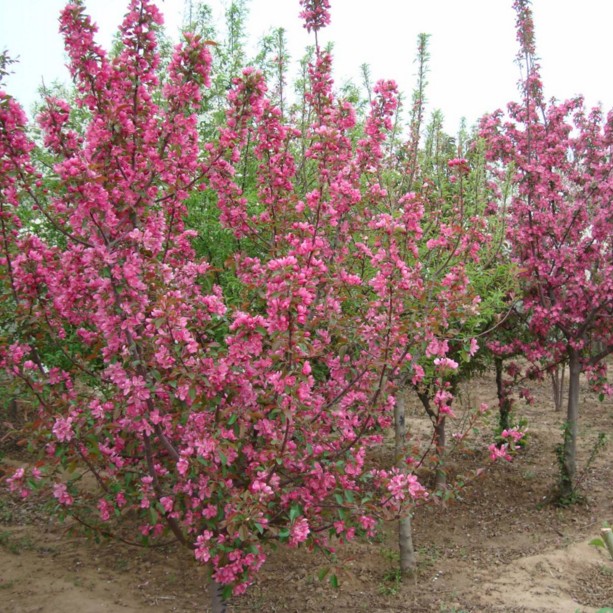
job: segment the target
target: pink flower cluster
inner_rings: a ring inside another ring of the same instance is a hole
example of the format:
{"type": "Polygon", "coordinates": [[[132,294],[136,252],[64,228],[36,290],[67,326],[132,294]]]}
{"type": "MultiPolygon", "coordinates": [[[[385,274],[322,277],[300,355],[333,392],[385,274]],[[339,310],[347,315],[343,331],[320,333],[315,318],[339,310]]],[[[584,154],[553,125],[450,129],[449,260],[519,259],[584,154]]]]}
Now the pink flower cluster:
{"type": "Polygon", "coordinates": [[[304,20],[304,26],[309,32],[314,31],[315,33],[330,23],[330,0],[300,0],[300,3],[303,9],[299,16],[304,20]]]}

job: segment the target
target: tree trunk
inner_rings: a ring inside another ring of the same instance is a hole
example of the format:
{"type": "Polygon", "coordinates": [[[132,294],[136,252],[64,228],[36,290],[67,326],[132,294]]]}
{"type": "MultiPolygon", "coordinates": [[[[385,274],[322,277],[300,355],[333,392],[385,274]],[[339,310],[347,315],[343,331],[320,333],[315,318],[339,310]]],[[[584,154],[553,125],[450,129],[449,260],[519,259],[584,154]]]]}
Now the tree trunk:
{"type": "MultiPolygon", "coordinates": [[[[417,560],[412,538],[411,515],[408,511],[407,514],[398,520],[398,532],[399,554],[400,571],[403,576],[409,576],[416,570],[417,560]]],[[[395,442],[395,464],[398,469],[404,473],[407,469],[405,459],[406,427],[406,402],[403,395],[399,394],[396,399],[394,410],[395,442]]]]}
{"type": "Polygon", "coordinates": [[[415,572],[417,564],[417,556],[414,547],[412,536],[411,516],[409,512],[407,515],[399,519],[398,524],[399,552],[399,556],[400,570],[403,577],[411,576],[415,572]]]}
{"type": "Polygon", "coordinates": [[[550,373],[554,402],[554,410],[559,413],[562,409],[564,393],[564,384],[566,368],[564,364],[558,366],[555,370],[550,373]]]}
{"type": "Polygon", "coordinates": [[[576,487],[575,479],[577,470],[576,463],[576,451],[578,432],[579,402],[579,391],[581,367],[578,352],[571,348],[569,352],[569,388],[566,424],[565,423],[562,462],[560,480],[560,501],[571,501],[576,487]]]}
{"type": "Polygon", "coordinates": [[[494,360],[495,364],[497,393],[499,408],[499,422],[500,430],[502,431],[510,428],[510,417],[512,406],[512,400],[508,395],[504,384],[503,375],[503,359],[497,356],[494,360]]]}
{"type": "MultiPolygon", "coordinates": [[[[417,391],[417,394],[427,414],[433,422],[434,432],[433,442],[436,454],[436,465],[434,487],[435,491],[445,488],[447,483],[446,473],[443,466],[443,458],[445,453],[446,443],[446,416],[437,414],[432,408],[428,391],[422,392],[417,391]]],[[[451,391],[455,395],[455,386],[451,391]]]]}
{"type": "Polygon", "coordinates": [[[445,453],[446,445],[446,419],[445,415],[440,415],[434,427],[434,442],[438,459],[435,477],[434,488],[435,491],[441,490],[445,488],[447,484],[447,477],[446,472],[443,466],[444,461],[443,457],[445,453]]]}
{"type": "Polygon", "coordinates": [[[211,609],[212,613],[227,613],[227,603],[223,597],[222,590],[223,589],[221,585],[217,583],[211,578],[209,582],[209,587],[211,602],[211,609]]]}

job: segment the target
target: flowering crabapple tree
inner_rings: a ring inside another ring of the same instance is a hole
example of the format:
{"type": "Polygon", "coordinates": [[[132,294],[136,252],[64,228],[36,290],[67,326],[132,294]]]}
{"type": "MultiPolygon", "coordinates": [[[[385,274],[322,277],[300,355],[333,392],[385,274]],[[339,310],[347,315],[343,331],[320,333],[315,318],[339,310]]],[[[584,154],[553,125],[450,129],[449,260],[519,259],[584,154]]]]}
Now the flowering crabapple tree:
{"type": "Polygon", "coordinates": [[[487,139],[490,159],[496,163],[495,172],[512,167],[516,187],[509,213],[508,236],[514,260],[520,268],[523,293],[522,309],[527,316],[531,338],[519,347],[506,347],[510,352],[519,348],[532,363],[545,367],[566,362],[569,366],[569,388],[560,485],[560,502],[570,502],[575,494],[577,469],[576,457],[579,410],[579,378],[583,371],[602,394],[613,391],[606,379],[605,357],[613,351],[613,156],[613,114],[604,115],[599,107],[586,112],[581,97],[562,103],[545,101],[537,63],[535,59],[534,25],[529,0],[516,0],[515,5],[520,52],[519,58],[526,72],[522,82],[523,102],[508,104],[508,119],[500,111],[482,120],[482,134],[487,139]]]}
{"type": "MultiPolygon", "coordinates": [[[[399,514],[424,492],[414,475],[394,469],[366,470],[366,449],[380,440],[380,430],[391,422],[395,372],[407,361],[408,340],[401,292],[410,292],[413,279],[398,249],[411,249],[421,212],[413,196],[406,196],[405,208],[391,211],[383,187],[363,177],[376,176],[382,159],[381,147],[395,103],[393,82],[380,83],[364,135],[354,152],[346,135],[355,122],[352,106],[333,98],[329,54],[320,52],[311,67],[307,101],[312,109],[307,156],[316,181],[303,198],[292,187],[297,168],[287,145],[297,132],[280,121],[280,111],[268,99],[262,74],[247,68],[229,91],[226,119],[215,140],[199,143],[198,116],[212,63],[207,41],[187,33],[161,76],[155,31],[163,19],[152,1],[132,0],[122,26],[119,53],[112,60],[94,40],[95,29],[79,1],[66,4],[60,22],[76,90],[75,107],[50,96],[37,120],[43,135],[40,150],[28,137],[25,113],[7,93],[0,92],[2,299],[15,311],[0,352],[0,365],[39,407],[32,429],[32,449],[42,449],[41,463],[17,470],[8,482],[22,496],[50,482],[59,510],[98,534],[146,544],[169,533],[211,569],[213,610],[223,610],[226,596],[243,593],[264,561],[266,540],[331,549],[330,536],[342,542],[359,533],[372,533],[380,517],[399,514]],[[235,260],[243,292],[238,305],[228,305],[208,263],[194,256],[193,232],[185,228],[185,200],[195,188],[215,192],[222,222],[238,237],[249,235],[259,244],[256,255],[237,252],[235,260]],[[250,146],[256,159],[257,202],[248,202],[237,182],[243,152],[250,146]],[[22,225],[24,211],[39,218],[46,231],[34,232],[22,225]],[[41,358],[53,346],[63,359],[46,363],[41,358]],[[73,124],[76,111],[88,121],[73,124]],[[35,163],[44,152],[47,166],[35,163]]],[[[327,19],[327,2],[304,2],[306,26],[316,31],[327,19]]]]}
{"type": "MultiPolygon", "coordinates": [[[[418,291],[415,239],[420,235],[421,206],[412,193],[394,200],[381,184],[386,162],[383,145],[392,130],[392,119],[397,108],[396,85],[390,81],[381,81],[374,88],[374,97],[359,140],[355,141],[356,115],[352,105],[334,95],[330,54],[319,47],[317,31],[327,20],[327,3],[305,4],[306,25],[316,36],[314,60],[308,67],[308,85],[304,98],[303,115],[315,118],[303,131],[297,128],[287,129],[280,124],[280,110],[264,101],[253,125],[247,125],[235,153],[241,161],[237,167],[244,168],[251,149],[260,163],[256,173],[258,188],[255,208],[238,184],[223,183],[227,193],[219,199],[222,223],[233,229],[238,238],[251,244],[268,242],[258,255],[240,252],[235,256],[236,268],[246,294],[243,299],[264,309],[278,308],[274,296],[262,293],[262,286],[276,287],[285,294],[291,285],[303,285],[306,275],[312,278],[303,291],[298,313],[312,311],[313,317],[304,330],[302,316],[286,321],[289,345],[282,348],[292,361],[301,360],[312,341],[311,325],[325,325],[326,345],[336,347],[332,363],[323,355],[308,366],[338,398],[337,376],[347,377],[346,366],[356,364],[356,383],[367,382],[367,363],[378,363],[375,397],[384,389],[395,390],[399,373],[411,357],[408,352],[413,327],[406,315],[406,299],[411,289],[418,291]],[[292,254],[279,271],[278,253],[292,254]]],[[[345,433],[349,426],[363,430],[363,408],[371,403],[351,392],[340,403],[347,408],[345,433]]],[[[391,471],[395,485],[412,484],[418,494],[416,478],[405,470],[406,462],[391,471]]],[[[391,396],[377,422],[381,427],[388,425],[395,402],[391,396]]],[[[405,505],[396,504],[387,517],[398,517],[405,505]]],[[[346,538],[342,522],[336,524],[337,537],[346,538]]],[[[385,473],[378,470],[373,475],[377,482],[385,473]]]]}
{"type": "MultiPolygon", "coordinates": [[[[463,127],[455,140],[443,131],[441,111],[435,111],[422,136],[428,55],[428,37],[421,34],[418,38],[417,69],[418,80],[411,100],[409,141],[393,140],[389,145],[383,181],[392,198],[400,198],[404,189],[410,188],[423,207],[423,211],[414,259],[404,256],[416,279],[412,292],[405,297],[405,312],[412,327],[411,363],[403,374],[403,382],[415,391],[433,425],[432,437],[426,448],[415,452],[420,468],[425,462],[437,472],[433,490],[440,490],[445,486],[446,424],[448,416],[455,417],[451,407],[458,385],[485,365],[475,336],[484,334],[493,322],[493,315],[503,308],[501,280],[505,275],[497,260],[499,225],[496,217],[483,215],[488,204],[489,188],[485,180],[485,160],[482,144],[469,136],[463,127]]],[[[404,420],[398,401],[396,415],[397,436],[404,420]]],[[[458,431],[453,440],[459,442],[462,437],[458,431]]]]}
{"type": "MultiPolygon", "coordinates": [[[[471,156],[477,163],[476,173],[464,156],[468,143],[442,151],[433,144],[451,140],[442,133],[440,122],[428,127],[426,145],[421,145],[421,126],[427,69],[427,36],[418,38],[418,81],[413,97],[408,141],[404,142],[397,133],[400,124],[398,103],[388,122],[388,136],[381,150],[382,169],[373,168],[367,180],[385,196],[388,211],[393,215],[406,215],[410,207],[419,214],[414,221],[414,233],[409,242],[396,235],[385,247],[392,255],[395,264],[402,272],[396,285],[405,291],[389,290],[389,300],[397,302],[407,355],[406,363],[393,377],[399,391],[410,386],[416,390],[432,423],[432,436],[423,441],[412,436],[407,426],[405,403],[406,393],[397,393],[394,414],[396,460],[398,469],[404,471],[433,466],[437,475],[434,491],[442,487],[445,475],[442,464],[446,453],[445,426],[448,417],[456,418],[451,409],[454,382],[467,376],[477,363],[474,356],[479,347],[473,335],[487,327],[481,313],[481,300],[474,290],[476,277],[481,277],[481,287],[494,293],[485,281],[490,274],[483,269],[482,254],[489,249],[490,240],[481,209],[484,200],[478,184],[483,181],[483,160],[481,154],[471,156]]],[[[410,515],[406,514],[399,522],[400,563],[402,572],[414,570],[416,560],[410,538],[410,515]]],[[[454,439],[459,445],[479,415],[479,411],[471,411],[469,419],[460,425],[457,421],[454,439]]],[[[367,133],[370,124],[368,119],[364,127],[367,133]]]]}
{"type": "MultiPolygon", "coordinates": [[[[379,355],[384,361],[386,385],[393,390],[400,364],[408,359],[407,340],[415,331],[414,318],[403,317],[392,331],[387,322],[396,316],[390,310],[407,313],[409,292],[398,292],[394,285],[395,279],[417,291],[419,265],[412,246],[419,233],[420,206],[407,211],[404,227],[399,224],[393,241],[382,241],[380,228],[386,228],[390,216],[401,216],[405,211],[381,185],[391,159],[384,155],[383,143],[392,139],[392,121],[397,108],[394,83],[383,82],[374,86],[374,98],[361,135],[354,107],[346,100],[338,99],[332,89],[330,54],[320,48],[315,27],[316,37],[314,60],[307,67],[305,84],[310,84],[296,106],[288,107],[295,129],[282,127],[283,114],[279,80],[272,99],[280,101],[278,107],[268,99],[263,102],[264,108],[244,124],[244,132],[232,152],[237,170],[235,183],[223,180],[224,197],[219,199],[220,189],[204,193],[207,203],[215,198],[222,224],[233,233],[240,248],[230,262],[240,280],[239,303],[248,303],[259,312],[265,312],[271,301],[261,290],[270,280],[270,258],[277,258],[279,253],[292,253],[299,267],[294,271],[302,276],[322,257],[326,267],[317,273],[323,283],[322,271],[331,278],[334,288],[342,288],[340,301],[329,302],[323,293],[310,299],[312,310],[325,315],[327,335],[345,361],[356,355],[379,355]],[[398,240],[402,246],[402,256],[394,255],[403,268],[404,280],[400,277],[399,265],[389,266],[390,284],[381,286],[379,297],[372,292],[379,263],[388,249],[399,251],[398,240]],[[284,166],[284,194],[279,189],[279,171],[272,165],[280,163],[284,166]],[[363,185],[372,184],[368,199],[364,198],[363,185]],[[375,314],[380,310],[378,329],[373,328],[375,314]],[[317,118],[309,125],[303,126],[305,116],[317,118]],[[273,143],[267,135],[273,131],[280,136],[273,143]],[[386,339],[386,346],[377,347],[380,338],[386,339]],[[315,305],[320,298],[325,301],[320,308],[315,305]],[[302,241],[300,251],[296,251],[297,240],[302,241]],[[386,225],[379,226],[374,223],[375,218],[386,225]],[[390,351],[395,345],[401,351],[390,351]]],[[[306,346],[305,340],[295,327],[298,320],[289,322],[293,350],[306,346]]],[[[404,471],[402,479],[411,480],[406,471],[406,449],[403,443],[398,467],[404,471]]],[[[327,381],[329,368],[320,362],[314,362],[315,371],[327,381]]],[[[241,99],[229,114],[232,124],[238,123],[241,99]]]]}

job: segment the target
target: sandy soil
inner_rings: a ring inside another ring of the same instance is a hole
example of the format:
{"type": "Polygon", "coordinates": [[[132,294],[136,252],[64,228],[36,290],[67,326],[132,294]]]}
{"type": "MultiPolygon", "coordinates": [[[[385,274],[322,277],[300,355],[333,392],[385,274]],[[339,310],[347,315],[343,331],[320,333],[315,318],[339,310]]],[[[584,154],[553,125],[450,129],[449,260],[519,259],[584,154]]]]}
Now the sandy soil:
{"type": "MultiPolygon", "coordinates": [[[[500,613],[528,612],[587,613],[613,606],[613,563],[605,552],[588,544],[606,521],[613,525],[613,439],[582,478],[586,501],[571,508],[557,508],[548,502],[558,469],[553,450],[559,441],[562,416],[553,411],[549,386],[535,387],[536,404],[517,408],[528,419],[531,435],[528,446],[512,464],[498,464],[461,492],[460,498],[445,506],[428,506],[418,509],[414,521],[414,536],[420,559],[418,572],[415,578],[400,584],[395,568],[395,533],[392,525],[374,542],[357,542],[339,550],[338,558],[331,564],[341,583],[337,590],[316,577],[331,562],[319,555],[282,548],[272,552],[257,581],[246,596],[231,601],[231,612],[299,613],[367,611],[371,613],[397,612],[500,613]]],[[[207,612],[206,578],[188,553],[174,546],[148,550],[134,549],[116,542],[95,543],[47,517],[43,500],[19,502],[0,493],[0,611],[8,613],[76,613],[207,612]]],[[[584,464],[600,431],[613,435],[613,401],[600,402],[586,389],[582,395],[581,459],[584,464]]],[[[494,383],[489,376],[470,386],[473,400],[493,401],[494,383]]],[[[464,453],[454,459],[461,471],[481,461],[479,454],[464,453]]],[[[16,461],[11,449],[6,449],[5,466],[16,461]]],[[[410,423],[417,428],[423,418],[416,410],[410,423]]]]}

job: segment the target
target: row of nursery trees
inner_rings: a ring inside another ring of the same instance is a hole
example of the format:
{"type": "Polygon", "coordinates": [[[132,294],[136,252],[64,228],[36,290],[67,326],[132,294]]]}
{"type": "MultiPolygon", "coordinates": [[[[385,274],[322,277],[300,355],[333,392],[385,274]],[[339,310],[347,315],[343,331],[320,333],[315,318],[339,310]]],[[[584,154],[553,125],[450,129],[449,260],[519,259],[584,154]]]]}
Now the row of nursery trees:
{"type": "Polygon", "coordinates": [[[496,364],[501,429],[488,450],[492,458],[507,458],[523,435],[511,422],[513,384],[569,366],[568,414],[561,450],[560,501],[571,501],[577,486],[576,456],[580,374],[584,372],[603,394],[608,393],[604,358],[613,350],[613,118],[596,109],[586,113],[580,98],[563,103],[545,101],[536,60],[529,0],[515,1],[522,76],[520,102],[483,119],[478,131],[451,138],[443,132],[440,112],[425,125],[424,112],[428,57],[426,36],[419,36],[417,83],[405,117],[394,81],[371,83],[365,67],[363,88],[333,89],[331,52],[318,39],[330,19],[328,0],[301,0],[302,20],[315,39],[293,89],[287,83],[289,61],[283,30],[268,36],[252,68],[244,68],[244,3],[231,4],[226,43],[217,44],[206,5],[190,11],[191,30],[174,49],[163,35],[161,14],[151,0],[132,0],[112,53],[95,43],[95,30],[80,1],[69,2],[59,19],[75,88],[64,96],[46,94],[33,127],[12,96],[0,90],[0,364],[10,385],[4,401],[30,399],[36,408],[28,428],[30,442],[40,461],[9,476],[9,487],[25,497],[33,490],[51,486],[60,515],[70,515],[91,532],[141,544],[173,536],[211,569],[213,610],[222,610],[228,595],[243,593],[264,562],[268,545],[278,542],[329,550],[357,536],[372,536],[383,520],[398,520],[401,570],[415,568],[409,517],[414,506],[450,492],[444,463],[451,447],[466,444],[485,408],[453,406],[461,382],[496,364]],[[405,414],[407,393],[414,393],[433,425],[427,437],[412,432],[405,414]],[[432,484],[421,484],[415,472],[427,466],[434,475],[432,484]],[[384,453],[387,431],[395,432],[393,454],[384,453]]]}

